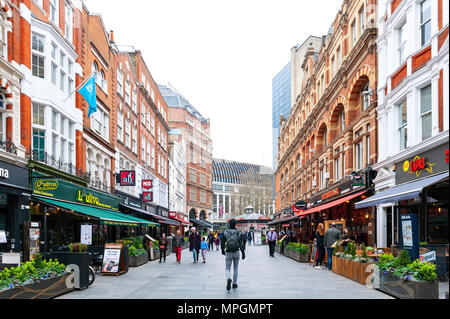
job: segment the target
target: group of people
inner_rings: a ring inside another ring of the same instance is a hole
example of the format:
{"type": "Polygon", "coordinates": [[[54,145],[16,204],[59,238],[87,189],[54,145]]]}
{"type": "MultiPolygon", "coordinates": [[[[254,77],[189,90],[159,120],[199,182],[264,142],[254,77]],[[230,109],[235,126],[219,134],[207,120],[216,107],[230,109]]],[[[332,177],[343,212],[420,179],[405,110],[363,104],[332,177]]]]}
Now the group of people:
{"type": "Polygon", "coordinates": [[[315,260],[315,268],[319,269],[323,269],[323,262],[325,255],[325,248],[327,251],[327,257],[328,255],[327,263],[328,269],[332,270],[332,259],[334,247],[338,245],[338,241],[342,241],[340,243],[345,249],[349,242],[356,240],[352,233],[349,227],[344,228],[344,234],[337,228],[336,223],[332,223],[330,228],[325,232],[324,229],[325,228],[323,223],[319,223],[318,228],[316,232],[317,250],[317,257],[315,260]]]}

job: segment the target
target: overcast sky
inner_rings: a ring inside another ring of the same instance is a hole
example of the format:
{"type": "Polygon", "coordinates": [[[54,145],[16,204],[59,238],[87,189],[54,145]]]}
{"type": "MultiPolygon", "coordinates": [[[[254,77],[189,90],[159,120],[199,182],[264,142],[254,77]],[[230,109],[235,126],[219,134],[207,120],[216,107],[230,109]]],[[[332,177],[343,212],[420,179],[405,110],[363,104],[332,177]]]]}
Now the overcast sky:
{"type": "Polygon", "coordinates": [[[152,75],[158,84],[171,84],[205,117],[210,118],[214,157],[268,166],[272,167],[272,129],[271,118],[272,96],[271,80],[290,60],[290,49],[295,45],[303,42],[310,34],[320,36],[326,34],[343,0],[173,0],[83,0],[91,13],[101,13],[107,30],[114,30],[115,42],[119,45],[132,45],[137,49],[141,50],[152,75]]]}

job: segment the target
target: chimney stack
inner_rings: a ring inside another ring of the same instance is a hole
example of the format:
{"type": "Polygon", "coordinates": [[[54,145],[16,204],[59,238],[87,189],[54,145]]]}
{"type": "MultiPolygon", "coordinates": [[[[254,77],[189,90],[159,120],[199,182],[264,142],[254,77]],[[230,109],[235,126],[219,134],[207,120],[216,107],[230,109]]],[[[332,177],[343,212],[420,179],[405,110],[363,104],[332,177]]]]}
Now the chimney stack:
{"type": "Polygon", "coordinates": [[[113,42],[114,42],[114,32],[112,29],[110,32],[110,41],[113,42]]]}

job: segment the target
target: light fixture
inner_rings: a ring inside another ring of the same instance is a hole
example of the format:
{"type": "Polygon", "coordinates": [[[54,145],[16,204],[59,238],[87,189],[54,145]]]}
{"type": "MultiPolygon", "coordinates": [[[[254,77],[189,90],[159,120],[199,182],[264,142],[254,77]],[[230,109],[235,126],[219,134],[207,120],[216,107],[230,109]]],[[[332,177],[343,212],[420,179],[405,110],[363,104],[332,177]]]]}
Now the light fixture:
{"type": "Polygon", "coordinates": [[[366,213],[365,218],[368,219],[369,217],[368,213],[367,215],[366,213]]]}
{"type": "Polygon", "coordinates": [[[350,203],[350,201],[346,201],[346,203],[350,203]]]}
{"type": "Polygon", "coordinates": [[[367,197],[364,195],[362,195],[361,198],[364,199],[367,197]]]}
{"type": "Polygon", "coordinates": [[[47,212],[46,215],[49,216],[51,214],[47,212]]]}
{"type": "Polygon", "coordinates": [[[438,211],[440,214],[442,210],[439,206],[438,211]]]}

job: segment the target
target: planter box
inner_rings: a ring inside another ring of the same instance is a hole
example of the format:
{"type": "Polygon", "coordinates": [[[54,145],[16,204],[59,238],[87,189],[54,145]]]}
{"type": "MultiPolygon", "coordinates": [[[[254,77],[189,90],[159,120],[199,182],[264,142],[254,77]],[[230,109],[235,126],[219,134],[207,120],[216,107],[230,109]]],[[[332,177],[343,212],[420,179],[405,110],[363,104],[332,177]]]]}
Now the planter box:
{"type": "Polygon", "coordinates": [[[275,251],[280,254],[281,254],[281,246],[277,245],[275,247],[275,251]]]}
{"type": "Polygon", "coordinates": [[[293,250],[286,247],[284,251],[284,255],[299,262],[309,262],[309,254],[307,253],[301,253],[293,250]]]}
{"type": "Polygon", "coordinates": [[[148,262],[148,254],[147,252],[143,254],[138,256],[129,256],[128,262],[128,266],[131,267],[137,267],[144,264],[148,262]]]}
{"type": "Polygon", "coordinates": [[[378,290],[395,297],[401,299],[439,299],[439,283],[437,280],[431,283],[427,282],[406,281],[391,274],[386,274],[380,271],[379,286],[378,290]]]}
{"type": "Polygon", "coordinates": [[[72,291],[74,289],[66,287],[66,280],[69,275],[67,274],[60,276],[56,277],[47,279],[42,281],[27,285],[17,288],[9,290],[0,291],[0,299],[50,299],[72,291]]]}
{"type": "Polygon", "coordinates": [[[49,257],[52,259],[57,259],[61,263],[67,266],[72,265],[77,265],[79,269],[80,273],[79,278],[79,283],[75,283],[75,288],[83,290],[89,288],[89,253],[85,252],[85,253],[58,252],[51,252],[49,257]]]}
{"type": "Polygon", "coordinates": [[[159,260],[160,256],[160,252],[159,249],[158,250],[154,250],[154,256],[153,260],[159,260]]]}
{"type": "Polygon", "coordinates": [[[363,263],[357,262],[343,258],[334,256],[332,258],[332,271],[337,274],[357,282],[365,286],[367,277],[370,275],[370,272],[366,272],[367,266],[372,263],[363,263]]]}

